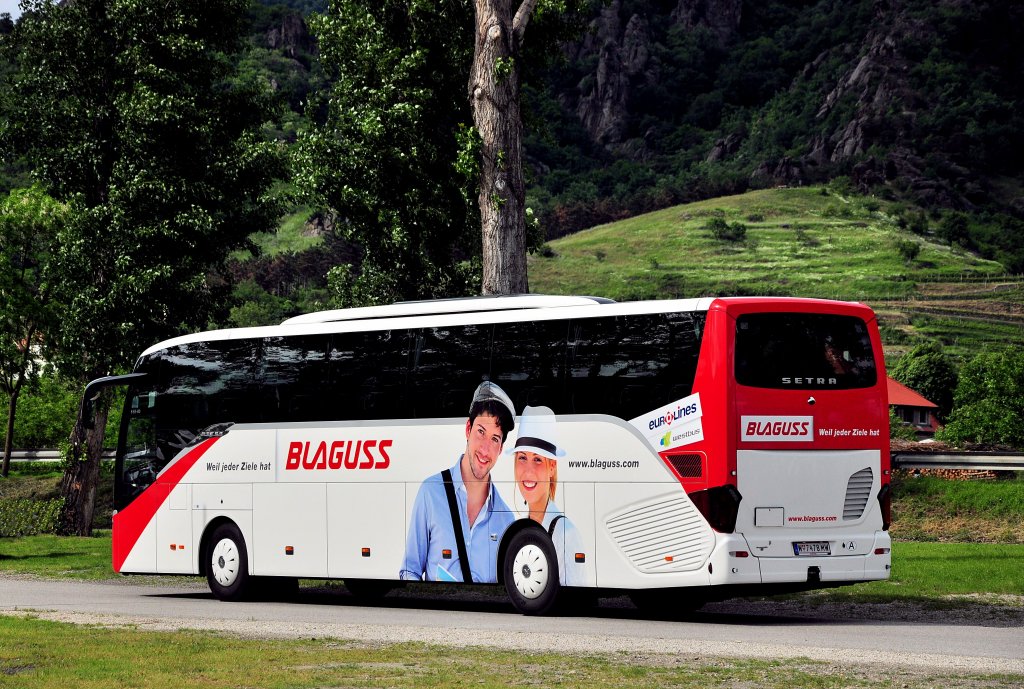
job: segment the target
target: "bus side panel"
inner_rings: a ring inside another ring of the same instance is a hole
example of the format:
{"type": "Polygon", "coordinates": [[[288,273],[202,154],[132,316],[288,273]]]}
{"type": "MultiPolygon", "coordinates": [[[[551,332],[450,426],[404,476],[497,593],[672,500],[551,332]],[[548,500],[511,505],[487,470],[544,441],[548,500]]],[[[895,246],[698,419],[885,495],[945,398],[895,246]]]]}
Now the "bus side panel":
{"type": "Polygon", "coordinates": [[[257,484],[253,486],[253,516],[254,538],[252,542],[253,574],[263,576],[296,576],[320,578],[328,576],[327,509],[327,484],[279,483],[275,484],[257,484]]]}
{"type": "MultiPolygon", "coordinates": [[[[128,538],[127,529],[118,529],[117,520],[120,515],[114,515],[115,525],[113,530],[114,538],[117,542],[113,550],[115,557],[114,570],[121,573],[154,573],[158,571],[156,554],[157,540],[157,526],[156,519],[149,520],[133,544],[126,543],[128,538]],[[120,566],[117,566],[116,557],[118,552],[124,552],[130,549],[120,566]]],[[[151,486],[149,490],[159,491],[166,496],[166,488],[162,486],[151,486]]]]}
{"type": "Polygon", "coordinates": [[[155,486],[169,491],[169,495],[158,510],[157,517],[156,541],[157,571],[175,574],[194,574],[197,560],[195,556],[192,535],[192,518],[190,506],[191,486],[186,484],[179,484],[175,486],[155,486]]]}
{"type": "MultiPolygon", "coordinates": [[[[332,578],[354,577],[372,579],[396,579],[405,553],[406,525],[406,483],[345,483],[339,482],[327,484],[328,564],[328,576],[332,578]]],[[[411,487],[414,496],[417,485],[411,487]]]]}
{"type": "Polygon", "coordinates": [[[709,585],[709,577],[705,565],[715,545],[715,534],[680,487],[674,483],[604,483],[595,485],[595,502],[597,506],[597,547],[599,563],[598,585],[607,588],[650,588],[709,585]]]}

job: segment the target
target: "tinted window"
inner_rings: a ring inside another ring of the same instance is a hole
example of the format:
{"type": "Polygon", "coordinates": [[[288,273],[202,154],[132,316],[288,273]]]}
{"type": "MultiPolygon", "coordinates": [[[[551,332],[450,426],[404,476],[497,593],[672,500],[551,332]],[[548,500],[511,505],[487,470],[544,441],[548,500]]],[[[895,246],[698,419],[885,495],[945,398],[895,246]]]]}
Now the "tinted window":
{"type": "Polygon", "coordinates": [[[565,397],[565,355],[568,321],[539,321],[501,324],[495,325],[495,340],[491,367],[492,379],[510,396],[519,414],[525,406],[548,406],[557,413],[568,413],[565,397]]]}
{"type": "Polygon", "coordinates": [[[705,313],[657,314],[574,320],[569,332],[568,345],[568,379],[570,408],[574,413],[605,413],[629,419],[690,394],[692,390],[702,335],[705,313]]]}
{"type": "Polygon", "coordinates": [[[735,370],[737,383],[748,386],[781,389],[847,389],[869,387],[876,383],[876,370],[867,325],[857,317],[821,314],[784,313],[745,314],[737,319],[735,349],[735,370]]]}
{"type": "Polygon", "coordinates": [[[491,353],[491,338],[492,326],[454,326],[416,330],[412,335],[412,348],[410,356],[409,389],[411,417],[426,418],[466,417],[474,390],[488,376],[491,353]]]}
{"type": "Polygon", "coordinates": [[[411,414],[408,405],[407,385],[410,350],[410,333],[404,330],[339,334],[332,336],[332,346],[329,354],[331,374],[331,389],[324,403],[330,407],[331,418],[359,420],[409,418],[411,414]]]}
{"type": "Polygon", "coordinates": [[[330,336],[326,335],[266,338],[263,343],[263,363],[261,395],[263,399],[264,421],[318,421],[333,419],[331,405],[324,403],[330,392],[328,354],[330,347],[330,336]]]}

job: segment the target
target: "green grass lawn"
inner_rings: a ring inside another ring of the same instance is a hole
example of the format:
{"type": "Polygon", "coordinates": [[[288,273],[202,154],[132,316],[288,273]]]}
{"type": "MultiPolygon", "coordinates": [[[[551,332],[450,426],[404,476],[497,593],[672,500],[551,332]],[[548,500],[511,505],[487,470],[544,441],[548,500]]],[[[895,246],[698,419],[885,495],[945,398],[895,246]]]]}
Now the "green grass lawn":
{"type": "MultiPolygon", "coordinates": [[[[829,593],[842,599],[872,601],[907,599],[916,601],[930,599],[945,601],[954,596],[1011,594],[1024,597],[1024,544],[896,542],[893,548],[893,575],[889,581],[864,583],[836,590],[829,593]]],[[[110,565],[110,533],[105,531],[92,538],[70,538],[51,536],[36,536],[0,540],[0,572],[83,579],[117,578],[110,565]]],[[[139,581],[144,583],[147,579],[139,576],[139,581]]]]}
{"type": "Polygon", "coordinates": [[[636,687],[763,687],[782,688],[901,687],[905,689],[939,686],[1000,688],[1021,686],[1024,676],[928,671],[915,673],[874,666],[861,667],[806,660],[768,660],[720,659],[671,654],[627,653],[612,655],[509,651],[476,648],[438,648],[421,644],[367,645],[330,639],[254,641],[201,632],[157,632],[77,626],[47,621],[0,616],[0,687],[27,689],[108,689],[112,687],[143,687],[149,689],[197,689],[345,687],[381,687],[445,689],[451,687],[599,687],[632,689],[636,687]]]}
{"type": "Polygon", "coordinates": [[[592,228],[549,242],[550,251],[528,257],[529,285],[533,292],[555,294],[590,294],[620,300],[681,298],[704,296],[759,295],[799,296],[862,301],[885,314],[881,319],[885,346],[897,354],[922,339],[938,339],[959,356],[972,355],[981,343],[1024,343],[1024,321],[1019,306],[1024,280],[1004,277],[1004,267],[930,238],[917,236],[898,227],[892,205],[872,198],[823,195],[818,187],[762,190],[683,205],[592,228]],[[745,241],[728,242],[715,239],[705,225],[714,217],[747,226],[745,241]],[[920,245],[920,255],[906,262],[897,247],[904,241],[920,245]]]}

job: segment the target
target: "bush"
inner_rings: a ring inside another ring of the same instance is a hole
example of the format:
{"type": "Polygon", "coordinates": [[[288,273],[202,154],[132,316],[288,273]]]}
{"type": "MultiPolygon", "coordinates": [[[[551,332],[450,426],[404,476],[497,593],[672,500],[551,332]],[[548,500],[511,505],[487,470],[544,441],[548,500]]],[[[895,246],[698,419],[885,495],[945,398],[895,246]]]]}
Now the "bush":
{"type": "Polygon", "coordinates": [[[918,243],[912,240],[899,240],[896,245],[896,249],[905,262],[910,263],[920,255],[921,247],[918,243]]]}
{"type": "Polygon", "coordinates": [[[746,238],[747,226],[741,223],[729,223],[721,217],[712,217],[705,226],[711,233],[714,238],[720,241],[740,242],[746,238]]]}
{"type": "Polygon", "coordinates": [[[64,502],[63,497],[48,500],[14,499],[0,499],[0,537],[18,537],[55,532],[64,502]]]}

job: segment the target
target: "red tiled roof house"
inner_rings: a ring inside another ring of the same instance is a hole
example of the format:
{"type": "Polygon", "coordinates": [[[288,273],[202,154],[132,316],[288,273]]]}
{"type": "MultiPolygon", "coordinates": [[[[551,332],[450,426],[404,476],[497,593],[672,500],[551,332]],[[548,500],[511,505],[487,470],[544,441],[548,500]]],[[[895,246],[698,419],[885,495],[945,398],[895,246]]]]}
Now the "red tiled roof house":
{"type": "Polygon", "coordinates": [[[888,404],[898,418],[913,427],[919,436],[932,436],[941,426],[935,413],[939,407],[908,387],[891,378],[887,378],[888,394],[888,404]]]}

